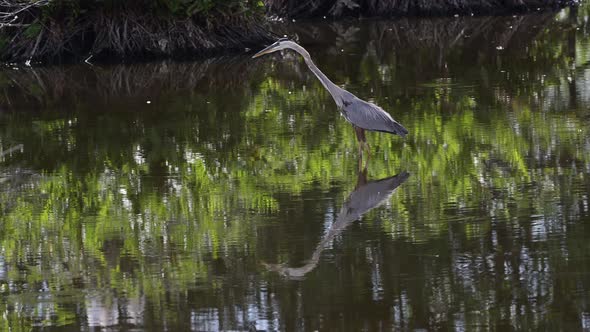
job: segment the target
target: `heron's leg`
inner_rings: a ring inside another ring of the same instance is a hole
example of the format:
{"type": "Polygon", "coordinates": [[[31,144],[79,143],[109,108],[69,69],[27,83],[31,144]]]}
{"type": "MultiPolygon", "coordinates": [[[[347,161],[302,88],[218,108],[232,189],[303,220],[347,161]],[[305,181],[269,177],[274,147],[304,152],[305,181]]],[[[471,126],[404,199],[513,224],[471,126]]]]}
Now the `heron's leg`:
{"type": "Polygon", "coordinates": [[[370,145],[365,141],[364,140],[363,144],[366,149],[367,153],[367,163],[371,156],[370,145]]]}
{"type": "Polygon", "coordinates": [[[358,148],[358,170],[360,171],[362,167],[362,142],[359,141],[358,148]]]}
{"type": "Polygon", "coordinates": [[[359,151],[363,150],[362,149],[363,143],[367,141],[366,140],[364,129],[353,125],[353,127],[355,131],[358,143],[359,143],[359,151]]]}
{"type": "Polygon", "coordinates": [[[360,172],[362,169],[363,164],[362,159],[362,152],[360,148],[359,149],[359,150],[361,154],[359,154],[358,161],[358,171],[360,172]]]}
{"type": "Polygon", "coordinates": [[[364,168],[361,168],[360,166],[362,165],[359,165],[358,175],[357,176],[357,183],[355,187],[355,190],[363,186],[367,183],[367,165],[366,163],[364,168]]]}
{"type": "MultiPolygon", "coordinates": [[[[359,143],[359,172],[362,168],[363,150],[366,146],[368,146],[366,142],[365,130],[362,128],[352,125],[355,130],[356,135],[358,143],[359,143]]],[[[368,164],[368,160],[367,158],[367,162],[368,164]]]]}
{"type": "Polygon", "coordinates": [[[366,149],[366,154],[364,154],[362,155],[367,157],[365,159],[365,163],[364,170],[365,168],[365,171],[368,166],[371,155],[370,147],[368,143],[365,141],[366,142],[362,142],[362,144],[365,151],[366,149]]]}

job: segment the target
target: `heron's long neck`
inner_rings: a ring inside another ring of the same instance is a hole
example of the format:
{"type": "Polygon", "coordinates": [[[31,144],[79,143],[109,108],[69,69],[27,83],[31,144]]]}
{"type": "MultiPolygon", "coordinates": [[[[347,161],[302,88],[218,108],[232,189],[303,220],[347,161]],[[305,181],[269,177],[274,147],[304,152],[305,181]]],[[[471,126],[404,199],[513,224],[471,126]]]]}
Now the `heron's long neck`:
{"type": "Polygon", "coordinates": [[[325,74],[321,72],[313,62],[308,52],[300,46],[298,45],[294,49],[303,56],[305,62],[309,68],[316,76],[320,81],[324,87],[328,90],[334,99],[336,103],[340,106],[341,102],[337,97],[337,92],[342,89],[328,79],[328,78],[325,74]]]}

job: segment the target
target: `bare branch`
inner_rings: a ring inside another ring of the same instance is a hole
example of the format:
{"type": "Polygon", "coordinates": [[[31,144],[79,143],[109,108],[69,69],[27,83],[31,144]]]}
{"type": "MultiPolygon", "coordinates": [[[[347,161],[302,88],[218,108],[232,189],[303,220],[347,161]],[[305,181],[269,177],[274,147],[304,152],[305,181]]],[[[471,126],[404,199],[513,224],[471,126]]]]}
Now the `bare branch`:
{"type": "Polygon", "coordinates": [[[0,28],[7,27],[20,27],[29,25],[25,22],[15,22],[20,19],[19,14],[20,14],[34,8],[45,6],[51,2],[51,0],[39,0],[35,1],[19,0],[0,0],[0,28]]]}

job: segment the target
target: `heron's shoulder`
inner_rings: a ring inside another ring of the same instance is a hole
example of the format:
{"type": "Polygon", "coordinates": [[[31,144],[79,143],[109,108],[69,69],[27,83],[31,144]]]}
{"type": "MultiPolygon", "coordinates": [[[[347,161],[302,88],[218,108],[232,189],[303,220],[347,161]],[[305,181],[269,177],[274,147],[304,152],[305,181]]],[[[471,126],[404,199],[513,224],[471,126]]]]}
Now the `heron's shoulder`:
{"type": "Polygon", "coordinates": [[[344,89],[340,88],[340,91],[338,92],[338,96],[339,97],[335,98],[337,102],[341,108],[347,108],[354,104],[355,103],[360,99],[353,94],[344,89]]]}
{"type": "Polygon", "coordinates": [[[346,103],[344,107],[353,108],[360,111],[367,111],[372,110],[379,111],[383,111],[383,109],[379,106],[375,104],[361,99],[351,94],[353,98],[348,99],[347,105],[346,103]]]}

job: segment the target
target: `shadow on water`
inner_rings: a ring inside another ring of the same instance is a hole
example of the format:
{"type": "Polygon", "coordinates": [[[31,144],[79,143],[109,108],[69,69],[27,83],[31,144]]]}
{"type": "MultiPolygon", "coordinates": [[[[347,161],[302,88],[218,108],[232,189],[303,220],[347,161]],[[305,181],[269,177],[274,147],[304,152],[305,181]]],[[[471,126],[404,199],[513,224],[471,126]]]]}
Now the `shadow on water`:
{"type": "MultiPolygon", "coordinates": [[[[307,26],[293,25],[292,31],[302,43],[326,47],[324,41],[333,40],[326,50],[335,57],[351,51],[351,46],[366,45],[370,51],[381,58],[400,52],[406,54],[418,51],[421,57],[414,57],[415,64],[443,67],[451,52],[472,49],[477,49],[477,53],[463,59],[472,62],[480,60],[478,56],[495,54],[497,50],[510,50],[514,52],[522,52],[522,45],[530,42],[549,26],[554,24],[555,13],[545,13],[521,16],[460,17],[456,18],[450,17],[434,18],[426,20],[415,18],[402,18],[395,20],[377,20],[352,24],[348,22],[334,21],[319,22],[307,26]],[[428,52],[430,55],[426,62],[422,55],[428,52]]],[[[404,62],[405,67],[413,63],[404,62]]]]}
{"type": "Polygon", "coordinates": [[[167,61],[151,63],[120,65],[78,65],[43,67],[22,67],[17,70],[5,69],[0,71],[2,95],[0,102],[2,111],[14,110],[41,111],[45,112],[68,105],[98,106],[97,102],[115,109],[123,102],[130,106],[135,103],[156,102],[153,98],[164,98],[169,94],[195,91],[199,91],[205,94],[213,89],[229,93],[240,89],[247,80],[251,82],[256,79],[253,75],[259,68],[251,62],[248,56],[212,58],[198,62],[179,62],[167,61]]]}
{"type": "Polygon", "coordinates": [[[326,232],[322,239],[318,244],[311,257],[305,265],[297,268],[288,267],[283,264],[274,264],[262,263],[268,270],[276,272],[290,279],[302,279],[307,274],[315,269],[319,262],[321,254],[330,244],[335,238],[339,235],[355,221],[360,219],[367,212],[377,207],[389,198],[395,190],[407,180],[410,174],[406,172],[402,172],[394,176],[367,182],[367,168],[358,172],[358,176],[357,183],[355,188],[344,202],[336,219],[326,232]]]}

